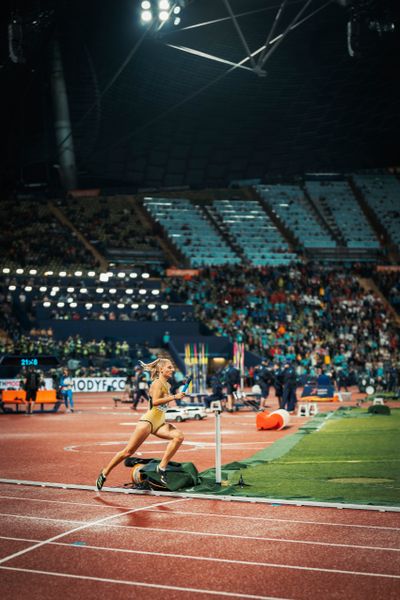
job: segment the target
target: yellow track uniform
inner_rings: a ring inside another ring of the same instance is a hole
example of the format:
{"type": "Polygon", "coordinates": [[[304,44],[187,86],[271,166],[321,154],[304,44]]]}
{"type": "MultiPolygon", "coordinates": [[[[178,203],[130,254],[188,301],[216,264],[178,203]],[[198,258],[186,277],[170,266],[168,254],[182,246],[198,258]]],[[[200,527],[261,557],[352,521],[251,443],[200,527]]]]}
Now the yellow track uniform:
{"type": "MultiPolygon", "coordinates": [[[[165,414],[168,407],[167,403],[154,406],[153,407],[151,397],[150,400],[150,408],[138,421],[150,423],[151,427],[151,433],[156,433],[159,428],[166,423],[165,414]]],[[[169,386],[168,384],[163,387],[163,391],[166,391],[165,395],[170,395],[169,386]]]]}

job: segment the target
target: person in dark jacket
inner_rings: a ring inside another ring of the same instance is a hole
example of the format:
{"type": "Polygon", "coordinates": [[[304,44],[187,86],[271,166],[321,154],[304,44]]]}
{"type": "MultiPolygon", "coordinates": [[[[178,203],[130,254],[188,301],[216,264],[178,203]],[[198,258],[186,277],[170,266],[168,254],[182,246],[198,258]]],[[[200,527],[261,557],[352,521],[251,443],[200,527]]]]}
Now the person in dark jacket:
{"type": "Polygon", "coordinates": [[[227,390],[227,397],[226,410],[229,412],[233,412],[234,408],[234,399],[233,394],[240,386],[240,372],[233,364],[231,360],[226,371],[225,377],[227,390]]]}
{"type": "Polygon", "coordinates": [[[273,383],[274,378],[270,368],[267,360],[263,360],[258,370],[258,383],[261,389],[260,409],[264,409],[270,392],[270,387],[273,383]]]}
{"type": "Polygon", "coordinates": [[[286,410],[291,413],[294,411],[297,400],[296,395],[297,380],[296,375],[294,368],[290,363],[286,363],[283,372],[282,376],[283,382],[283,387],[282,408],[286,410]]]}
{"type": "Polygon", "coordinates": [[[278,364],[275,363],[273,366],[273,370],[272,374],[273,378],[273,385],[275,390],[275,394],[278,400],[279,408],[283,408],[283,374],[278,364]]]}
{"type": "Polygon", "coordinates": [[[34,367],[29,367],[26,377],[24,381],[24,388],[26,392],[26,399],[27,405],[26,414],[32,414],[33,410],[36,400],[37,392],[40,386],[40,375],[35,371],[34,367]]]}
{"type": "Polygon", "coordinates": [[[217,401],[222,401],[225,397],[223,390],[223,386],[219,376],[216,372],[211,378],[210,383],[212,391],[212,394],[204,398],[204,403],[207,409],[209,409],[212,402],[217,401]]]}

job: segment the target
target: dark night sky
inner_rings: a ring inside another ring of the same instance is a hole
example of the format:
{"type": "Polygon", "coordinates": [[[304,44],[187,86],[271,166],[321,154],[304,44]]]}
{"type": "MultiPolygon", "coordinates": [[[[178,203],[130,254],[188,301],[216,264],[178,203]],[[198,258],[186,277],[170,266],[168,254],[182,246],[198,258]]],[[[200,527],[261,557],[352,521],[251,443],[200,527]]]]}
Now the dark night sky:
{"type": "MultiPolygon", "coordinates": [[[[13,65],[8,58],[7,27],[11,7],[2,3],[1,12],[0,60],[2,153],[0,174],[3,187],[11,187],[18,182],[53,181],[56,177],[53,165],[57,160],[52,124],[53,118],[49,81],[49,57],[52,38],[56,31],[61,42],[81,185],[122,186],[129,188],[187,185],[223,185],[232,179],[258,177],[268,174],[298,174],[309,170],[329,171],[379,167],[398,164],[400,117],[399,51],[400,23],[391,2],[379,4],[390,8],[397,30],[380,38],[376,33],[363,36],[362,56],[358,59],[349,58],[346,40],[347,11],[337,3],[333,3],[289,35],[266,65],[267,77],[261,79],[248,71],[236,70],[199,94],[195,93],[225,72],[228,66],[177,51],[166,46],[167,42],[193,48],[236,62],[246,55],[231,22],[167,34],[158,38],[148,35],[107,94],[102,92],[142,34],[137,11],[140,1],[47,0],[27,2],[15,1],[9,4],[19,9],[24,21],[25,65],[13,65]],[[31,25],[41,10],[54,10],[35,25],[31,25]]],[[[241,18],[240,22],[251,49],[255,49],[263,43],[279,4],[277,0],[230,0],[235,12],[266,7],[271,9],[241,18]]],[[[195,0],[185,11],[183,25],[225,16],[226,11],[221,0],[195,0]]],[[[278,32],[288,23],[303,3],[290,1],[278,32]]],[[[324,4],[324,0],[314,0],[306,14],[324,4]]]]}

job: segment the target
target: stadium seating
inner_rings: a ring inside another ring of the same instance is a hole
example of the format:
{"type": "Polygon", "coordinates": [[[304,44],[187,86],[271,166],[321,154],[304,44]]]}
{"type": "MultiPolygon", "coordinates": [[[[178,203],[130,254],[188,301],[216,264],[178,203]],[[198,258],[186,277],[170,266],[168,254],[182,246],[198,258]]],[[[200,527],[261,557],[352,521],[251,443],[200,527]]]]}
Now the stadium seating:
{"type": "Polygon", "coordinates": [[[287,265],[296,260],[296,255],[290,252],[288,243],[257,201],[249,200],[215,200],[212,205],[217,218],[230,234],[236,243],[241,249],[246,259],[254,266],[275,265],[287,265]]]}
{"type": "Polygon", "coordinates": [[[226,242],[214,226],[206,218],[200,208],[186,199],[144,198],[144,205],[154,220],[162,226],[166,234],[179,251],[186,257],[192,267],[212,266],[241,263],[241,259],[226,242]]]}
{"type": "Polygon", "coordinates": [[[336,242],[326,227],[318,219],[312,208],[305,197],[303,190],[298,185],[289,185],[277,184],[275,185],[260,185],[255,188],[260,195],[286,227],[290,230],[304,248],[332,248],[336,247],[336,242]]]}
{"type": "Polygon", "coordinates": [[[380,245],[376,235],[363,212],[352,191],[347,181],[323,181],[307,180],[305,186],[307,191],[325,219],[329,223],[332,230],[336,230],[343,240],[345,246],[349,248],[356,248],[379,249],[380,245]]]}
{"type": "Polygon", "coordinates": [[[137,203],[129,196],[112,196],[106,197],[84,198],[71,198],[59,202],[59,207],[77,229],[111,261],[128,264],[133,264],[153,262],[163,262],[164,257],[157,238],[145,225],[139,216],[137,203]]]}
{"type": "Polygon", "coordinates": [[[50,209],[46,201],[21,200],[17,202],[11,200],[0,203],[0,217],[2,222],[7,224],[2,233],[0,244],[1,257],[0,262],[3,268],[14,268],[32,267],[39,271],[42,264],[48,268],[57,268],[69,266],[80,267],[84,265],[91,267],[95,262],[94,257],[76,237],[72,231],[60,223],[50,209]]]}
{"type": "Polygon", "coordinates": [[[353,181],[362,193],[366,201],[375,214],[377,218],[390,237],[393,243],[400,247],[400,182],[394,175],[388,174],[364,174],[362,175],[353,175],[353,181]]]}

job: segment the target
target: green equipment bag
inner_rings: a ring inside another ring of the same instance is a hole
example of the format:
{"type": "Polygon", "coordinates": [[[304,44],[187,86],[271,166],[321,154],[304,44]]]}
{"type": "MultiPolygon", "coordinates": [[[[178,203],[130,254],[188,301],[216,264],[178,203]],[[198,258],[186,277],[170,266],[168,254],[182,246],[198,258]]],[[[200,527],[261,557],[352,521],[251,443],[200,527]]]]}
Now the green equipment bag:
{"type": "Polygon", "coordinates": [[[369,406],[368,411],[368,413],[378,415],[390,415],[391,411],[389,407],[385,405],[381,405],[377,404],[379,405],[373,405],[369,406]]]}
{"type": "Polygon", "coordinates": [[[163,484],[157,471],[157,467],[161,460],[131,457],[124,461],[125,466],[131,469],[130,475],[131,483],[135,486],[142,489],[150,489],[164,491],[175,491],[191,487],[197,484],[199,480],[197,469],[194,464],[189,462],[185,463],[169,462],[166,471],[167,485],[163,484]]]}

